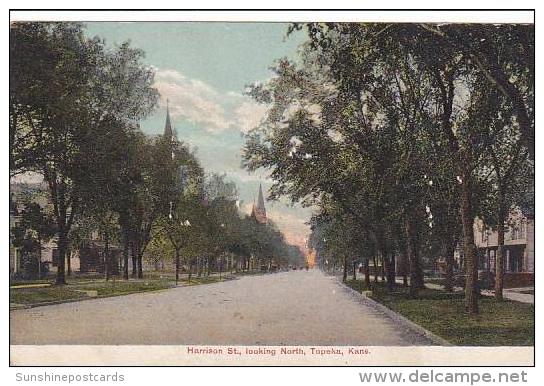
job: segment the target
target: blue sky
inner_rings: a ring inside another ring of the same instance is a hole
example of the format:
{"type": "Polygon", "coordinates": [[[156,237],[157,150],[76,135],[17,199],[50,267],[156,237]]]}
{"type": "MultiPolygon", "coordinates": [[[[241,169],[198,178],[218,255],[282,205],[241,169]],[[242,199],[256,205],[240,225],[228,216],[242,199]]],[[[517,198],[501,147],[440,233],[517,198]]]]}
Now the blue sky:
{"type": "MultiPolygon", "coordinates": [[[[287,23],[276,23],[130,22],[99,22],[87,24],[87,33],[92,36],[97,35],[105,39],[108,46],[130,41],[132,46],[143,50],[146,55],[144,61],[156,68],[155,84],[162,97],[155,112],[141,123],[142,130],[149,134],[158,134],[163,132],[166,110],[166,98],[169,99],[172,120],[179,138],[197,149],[197,155],[206,170],[227,174],[238,186],[241,200],[245,203],[244,210],[249,210],[261,180],[265,189],[271,185],[264,172],[252,176],[240,167],[242,147],[244,143],[243,133],[257,125],[266,108],[257,104],[243,94],[246,85],[268,79],[273,75],[269,68],[277,59],[284,57],[296,59],[298,46],[305,38],[303,33],[296,33],[286,38],[287,23]]],[[[303,223],[309,219],[310,210],[286,205],[280,202],[267,202],[269,215],[282,229],[290,241],[301,244],[309,231],[303,223]]]]}

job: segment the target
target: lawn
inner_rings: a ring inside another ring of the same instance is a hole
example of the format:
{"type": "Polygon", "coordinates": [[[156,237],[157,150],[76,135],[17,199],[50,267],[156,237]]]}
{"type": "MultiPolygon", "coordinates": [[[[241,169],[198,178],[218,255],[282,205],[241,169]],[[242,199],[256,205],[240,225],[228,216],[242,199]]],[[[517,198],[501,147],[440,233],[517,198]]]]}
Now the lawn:
{"type": "MultiPolygon", "coordinates": [[[[92,277],[72,277],[68,278],[68,285],[62,286],[53,285],[54,280],[48,281],[28,281],[13,283],[12,284],[20,285],[27,284],[34,285],[45,283],[52,283],[47,287],[10,288],[10,303],[26,305],[36,304],[57,301],[64,301],[97,297],[104,297],[124,295],[135,293],[160,290],[175,287],[174,275],[170,274],[154,274],[148,275],[143,279],[125,281],[120,279],[106,281],[102,278],[96,276],[92,277]]],[[[231,279],[233,277],[224,273],[220,279],[218,275],[198,277],[194,275],[189,283],[186,277],[180,280],[180,285],[197,285],[208,284],[231,279]]]]}
{"type": "Polygon", "coordinates": [[[367,289],[364,284],[364,280],[356,280],[350,279],[352,280],[347,280],[344,284],[356,291],[360,293],[367,290],[367,289]]]}
{"type": "MultiPolygon", "coordinates": [[[[41,279],[10,279],[10,286],[20,286],[38,284],[54,284],[56,279],[56,275],[48,274],[47,276],[41,279]]],[[[78,274],[73,273],[72,275],[66,276],[66,280],[69,284],[89,282],[99,281],[104,279],[104,275],[95,273],[82,274],[76,273],[78,274]]]]}
{"type": "Polygon", "coordinates": [[[21,304],[27,305],[46,302],[68,300],[85,298],[88,296],[83,292],[79,292],[68,286],[49,286],[51,287],[32,288],[10,289],[10,303],[21,304]]]}
{"type": "Polygon", "coordinates": [[[107,282],[103,279],[94,281],[85,281],[81,283],[74,283],[63,286],[52,285],[48,287],[32,288],[10,288],[10,303],[29,305],[48,302],[81,299],[98,296],[113,296],[171,288],[174,284],[167,280],[148,280],[126,281],[111,280],[107,282]]]}
{"type": "MultiPolygon", "coordinates": [[[[408,289],[400,286],[392,293],[388,293],[383,283],[377,283],[374,287],[370,297],[455,345],[466,346],[534,346],[534,305],[511,301],[498,302],[488,297],[482,297],[479,302],[480,314],[475,317],[469,317],[465,311],[464,294],[460,293],[451,294],[440,290],[426,289],[421,291],[417,299],[411,299],[408,295],[408,289]]],[[[348,282],[347,285],[359,291],[363,290],[362,285],[348,282]]]]}

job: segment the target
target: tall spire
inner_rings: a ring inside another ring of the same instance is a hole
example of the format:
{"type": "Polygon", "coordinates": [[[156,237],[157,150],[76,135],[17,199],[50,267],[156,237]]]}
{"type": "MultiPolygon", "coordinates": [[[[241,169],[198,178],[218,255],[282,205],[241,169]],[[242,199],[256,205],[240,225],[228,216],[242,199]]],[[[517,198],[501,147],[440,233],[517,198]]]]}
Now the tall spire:
{"type": "Polygon", "coordinates": [[[164,132],[164,136],[170,139],[172,139],[173,135],[173,131],[172,129],[170,116],[169,111],[169,101],[167,98],[167,111],[165,127],[164,132]]]}
{"type": "Polygon", "coordinates": [[[267,223],[267,219],[266,210],[264,202],[264,197],[262,191],[262,184],[260,184],[257,202],[256,206],[254,201],[252,209],[251,216],[255,218],[257,222],[262,223],[262,224],[267,223]]]}
{"type": "Polygon", "coordinates": [[[266,211],[264,201],[262,190],[262,184],[260,184],[259,189],[257,204],[257,209],[261,210],[264,214],[265,215],[266,215],[266,211]]]}

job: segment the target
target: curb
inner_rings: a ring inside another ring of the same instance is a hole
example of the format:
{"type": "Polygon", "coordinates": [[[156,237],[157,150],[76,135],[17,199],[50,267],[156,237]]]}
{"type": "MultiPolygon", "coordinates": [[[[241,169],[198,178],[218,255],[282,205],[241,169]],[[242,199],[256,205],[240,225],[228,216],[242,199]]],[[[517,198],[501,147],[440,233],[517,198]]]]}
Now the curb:
{"type": "Polygon", "coordinates": [[[13,307],[10,304],[10,311],[25,309],[29,309],[39,307],[53,305],[78,302],[97,299],[110,298],[138,294],[155,292],[159,292],[169,290],[177,287],[173,286],[173,287],[154,290],[143,291],[127,293],[115,295],[100,295],[92,297],[74,298],[75,299],[57,300],[48,302],[20,305],[13,307]]]}
{"type": "Polygon", "coordinates": [[[207,285],[219,283],[224,281],[228,281],[240,279],[235,276],[231,278],[223,278],[224,280],[209,283],[205,283],[190,285],[182,285],[174,286],[167,288],[163,288],[154,290],[142,291],[121,294],[115,295],[100,295],[88,297],[60,300],[30,304],[20,304],[14,307],[10,305],[10,311],[28,309],[45,306],[61,304],[68,303],[79,302],[88,300],[108,298],[138,294],[146,293],[159,292],[177,288],[181,288],[190,287],[201,285],[207,285]]]}
{"type": "Polygon", "coordinates": [[[355,295],[361,298],[366,302],[370,303],[372,306],[385,314],[390,318],[396,322],[400,323],[404,325],[408,328],[420,335],[422,335],[437,345],[444,346],[454,346],[452,343],[426,329],[382,304],[370,298],[364,294],[358,292],[350,287],[345,285],[337,279],[338,284],[347,289],[355,295]]]}

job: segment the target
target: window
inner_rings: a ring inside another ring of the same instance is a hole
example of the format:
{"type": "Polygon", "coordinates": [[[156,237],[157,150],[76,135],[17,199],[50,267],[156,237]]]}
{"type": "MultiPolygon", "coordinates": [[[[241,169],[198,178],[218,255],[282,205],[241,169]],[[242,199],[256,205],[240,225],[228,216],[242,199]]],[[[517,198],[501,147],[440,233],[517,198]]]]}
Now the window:
{"type": "Polygon", "coordinates": [[[516,240],[520,238],[520,232],[518,224],[514,224],[510,229],[511,229],[510,236],[510,240],[516,240]]]}
{"type": "Polygon", "coordinates": [[[481,231],[481,242],[483,243],[487,242],[488,238],[488,231],[487,227],[483,226],[482,230],[481,231]]]}
{"type": "Polygon", "coordinates": [[[522,257],[520,256],[512,256],[510,257],[509,266],[509,271],[512,272],[522,272],[523,268],[522,257]]]}
{"type": "Polygon", "coordinates": [[[525,239],[526,237],[526,225],[524,221],[523,220],[520,224],[520,227],[519,238],[525,239]]]}
{"type": "Polygon", "coordinates": [[[478,261],[478,269],[482,270],[486,269],[486,263],[487,257],[485,253],[481,254],[480,255],[478,261]]]}

